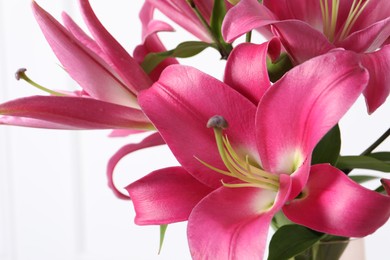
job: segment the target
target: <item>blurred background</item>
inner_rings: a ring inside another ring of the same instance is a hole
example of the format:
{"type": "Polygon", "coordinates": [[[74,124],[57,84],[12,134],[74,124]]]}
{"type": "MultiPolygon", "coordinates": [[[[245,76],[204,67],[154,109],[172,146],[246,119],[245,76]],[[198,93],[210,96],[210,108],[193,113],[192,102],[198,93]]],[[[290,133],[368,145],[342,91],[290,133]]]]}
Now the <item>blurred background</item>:
{"type": "MultiPolygon", "coordinates": [[[[168,226],[165,243],[161,254],[157,255],[159,239],[159,228],[155,226],[140,227],[133,224],[134,214],[131,202],[117,199],[107,187],[105,171],[107,162],[111,155],[127,143],[140,141],[143,136],[139,135],[123,138],[108,138],[109,131],[60,131],[0,126],[0,260],[105,260],[138,259],[145,260],[190,259],[186,238],[186,222],[168,226]]],[[[24,82],[15,80],[14,73],[18,68],[25,67],[30,78],[49,88],[76,90],[77,86],[62,69],[45,40],[32,14],[30,0],[0,1],[0,102],[29,95],[45,94],[24,82]]],[[[390,126],[390,101],[371,116],[366,113],[364,101],[362,97],[340,123],[342,132],[342,152],[346,155],[359,154],[390,126]]],[[[105,26],[130,53],[141,40],[141,27],[137,16],[143,1],[113,0],[109,2],[90,0],[95,12],[105,26]]],[[[154,169],[177,164],[165,146],[135,153],[123,159],[117,167],[115,180],[119,187],[123,187],[154,169]]],[[[218,78],[222,77],[224,62],[219,60],[219,54],[213,50],[207,50],[196,57],[180,61],[185,64],[190,64],[218,78]]],[[[390,236],[390,222],[365,240],[366,259],[382,259],[390,236]]],[[[66,11],[84,28],[78,9],[77,1],[61,0],[40,0],[37,2],[54,16],[60,18],[61,12],[66,11]]],[[[168,48],[173,48],[181,41],[196,40],[176,26],[177,32],[160,34],[168,48]]],[[[390,141],[386,141],[379,150],[390,150],[390,141]]]]}

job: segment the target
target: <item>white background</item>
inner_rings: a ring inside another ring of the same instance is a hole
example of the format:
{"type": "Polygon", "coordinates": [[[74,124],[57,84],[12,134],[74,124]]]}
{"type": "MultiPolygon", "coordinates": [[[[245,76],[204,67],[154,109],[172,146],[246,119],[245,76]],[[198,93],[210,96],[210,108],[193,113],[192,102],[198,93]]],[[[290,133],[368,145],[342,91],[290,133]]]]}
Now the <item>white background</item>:
{"type": "MultiPolygon", "coordinates": [[[[161,255],[157,256],[159,227],[140,227],[133,224],[134,213],[131,203],[116,199],[106,185],[105,171],[108,158],[123,145],[140,139],[136,136],[127,138],[107,138],[108,131],[58,131],[2,126],[0,130],[0,260],[42,260],[77,259],[106,260],[119,259],[190,259],[186,241],[185,223],[171,225],[168,229],[166,241],[161,255]]],[[[77,84],[72,81],[60,67],[39,29],[30,10],[30,0],[0,1],[0,102],[19,97],[43,93],[22,82],[14,80],[14,72],[21,67],[26,67],[30,76],[44,86],[55,89],[77,89],[77,84]]],[[[390,104],[383,106],[372,116],[366,115],[363,98],[356,105],[341,122],[344,154],[356,154],[362,151],[390,126],[389,121],[390,104]]],[[[91,1],[97,15],[115,37],[131,52],[140,41],[140,25],[138,21],[138,11],[143,1],[111,0],[113,1],[91,1]]],[[[124,186],[154,169],[175,164],[174,160],[164,148],[136,153],[119,164],[117,172],[119,186],[124,186]]],[[[383,259],[390,236],[390,223],[376,233],[366,238],[365,242],[367,259],[383,259]]],[[[220,61],[216,51],[209,50],[198,57],[183,62],[197,67],[217,77],[221,78],[224,63],[220,61]]],[[[39,4],[58,18],[64,9],[77,20],[81,22],[76,1],[58,1],[40,0],[39,4]]],[[[179,29],[179,33],[165,33],[163,37],[168,47],[174,47],[184,37],[188,40],[193,38],[179,29]]],[[[380,146],[384,150],[390,150],[390,141],[380,146]]]]}

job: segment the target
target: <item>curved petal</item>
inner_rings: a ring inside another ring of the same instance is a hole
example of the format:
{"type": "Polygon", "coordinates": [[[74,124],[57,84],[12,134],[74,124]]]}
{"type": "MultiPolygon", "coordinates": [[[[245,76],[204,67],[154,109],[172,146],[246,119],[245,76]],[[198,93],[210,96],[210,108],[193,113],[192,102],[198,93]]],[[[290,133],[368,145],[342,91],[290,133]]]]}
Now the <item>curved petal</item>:
{"type": "Polygon", "coordinates": [[[363,93],[365,97],[368,110],[369,113],[373,113],[377,108],[383,104],[389,95],[390,91],[390,76],[387,74],[390,69],[390,45],[386,45],[381,49],[375,52],[371,53],[361,54],[361,61],[363,66],[368,70],[370,77],[369,83],[367,87],[363,93]]]}
{"type": "Polygon", "coordinates": [[[272,218],[277,211],[279,211],[285,202],[289,192],[291,182],[289,176],[281,175],[281,190],[277,193],[257,188],[230,188],[222,187],[211,193],[200,202],[193,210],[188,221],[188,237],[191,254],[194,259],[215,259],[238,260],[244,259],[253,260],[263,259],[267,235],[272,218]]]}
{"type": "Polygon", "coordinates": [[[187,220],[190,213],[195,205],[212,190],[208,187],[199,182],[181,167],[171,167],[155,171],[126,187],[133,202],[136,213],[135,223],[139,225],[145,225],[168,224],[187,220]]]}
{"type": "Polygon", "coordinates": [[[138,98],[143,110],[157,128],[181,165],[202,182],[213,187],[221,186],[222,175],[203,165],[198,159],[220,169],[226,169],[219,155],[214,135],[213,130],[206,127],[208,120],[215,115],[221,115],[227,120],[231,127],[225,130],[232,144],[242,144],[242,147],[235,147],[235,149],[254,149],[247,154],[256,154],[254,134],[255,105],[239,93],[223,83],[210,76],[190,67],[178,65],[172,65],[164,70],[158,82],[153,85],[151,89],[143,91],[138,98]]]}
{"type": "Polygon", "coordinates": [[[295,64],[299,64],[309,59],[322,54],[326,53],[331,50],[335,48],[321,32],[312,27],[308,24],[304,22],[297,20],[285,20],[273,24],[274,33],[279,36],[284,47],[288,53],[295,64]]]}
{"type": "Polygon", "coordinates": [[[233,42],[237,38],[242,35],[256,28],[271,24],[277,21],[273,13],[269,10],[263,5],[256,0],[241,0],[238,4],[231,8],[227,13],[224,19],[222,26],[222,34],[226,42],[233,42]]]}
{"type": "Polygon", "coordinates": [[[142,111],[128,107],[118,105],[88,98],[57,96],[32,96],[29,97],[17,99],[0,104],[0,115],[11,116],[13,118],[7,117],[7,124],[12,125],[14,121],[17,126],[21,122],[20,118],[29,118],[34,120],[24,120],[24,123],[32,122],[31,127],[38,126],[37,123],[41,122],[40,126],[47,128],[51,126],[58,126],[63,125],[62,129],[109,129],[122,128],[145,129],[154,129],[142,111]],[[48,125],[44,126],[43,121],[48,122],[48,125]]]}
{"type": "Polygon", "coordinates": [[[97,18],[90,5],[88,0],[79,0],[81,11],[89,30],[100,47],[111,61],[114,66],[114,69],[123,80],[131,91],[136,94],[140,91],[151,86],[152,82],[147,75],[139,65],[126,51],[104,27],[97,18]]]}
{"type": "Polygon", "coordinates": [[[356,21],[351,31],[354,32],[370,26],[389,17],[390,15],[390,3],[389,1],[379,0],[370,0],[359,17],[356,21]]]}
{"type": "Polygon", "coordinates": [[[388,195],[390,195],[390,179],[381,179],[381,182],[385,189],[388,195]]]}
{"type": "Polygon", "coordinates": [[[318,231],[334,235],[350,237],[362,237],[370,234],[387,222],[390,216],[390,197],[367,189],[354,182],[340,170],[329,165],[325,164],[313,165],[307,185],[304,190],[302,198],[298,198],[292,201],[283,207],[283,211],[290,220],[318,231]]]}
{"type": "Polygon", "coordinates": [[[140,143],[134,144],[128,144],[119,149],[110,159],[107,165],[107,173],[108,185],[112,190],[117,197],[121,199],[125,199],[126,200],[131,198],[129,197],[118,190],[114,183],[113,177],[115,168],[119,161],[124,157],[129,154],[139,150],[151,147],[160,145],[165,144],[164,140],[161,137],[159,133],[155,133],[143,139],[140,143]]]}
{"type": "Polygon", "coordinates": [[[32,6],[35,17],[45,37],[58,59],[72,78],[79,83],[82,88],[91,96],[97,99],[126,106],[138,107],[136,98],[110,71],[102,58],[101,58],[81,43],[69,32],[53,17],[43,9],[33,0],[32,6]]]}
{"type": "Polygon", "coordinates": [[[73,20],[67,13],[63,12],[62,14],[62,18],[64,25],[69,32],[78,40],[79,40],[82,45],[88,48],[94,53],[96,54],[104,60],[107,64],[102,63],[102,65],[107,65],[106,68],[108,71],[109,69],[112,74],[116,74],[112,69],[112,64],[110,60],[106,55],[101,49],[99,45],[82,30],[73,20]]]}
{"type": "Polygon", "coordinates": [[[287,73],[268,90],[258,106],[256,124],[258,145],[258,149],[264,169],[270,172],[290,174],[298,168],[302,163],[308,159],[318,141],[336,124],[352,105],[362,92],[368,81],[368,73],[359,64],[357,56],[353,52],[337,51],[314,58],[294,68],[287,73]]]}
{"type": "Polygon", "coordinates": [[[149,2],[170,19],[201,40],[207,42],[213,42],[212,38],[205,27],[203,26],[201,22],[192,9],[186,0],[178,0],[174,2],[165,0],[146,0],[149,2]]]}
{"type": "Polygon", "coordinates": [[[271,86],[268,74],[266,61],[269,48],[272,49],[272,53],[280,53],[281,47],[279,40],[274,38],[270,41],[259,45],[244,43],[234,48],[230,55],[226,65],[224,80],[225,83],[232,87],[245,96],[255,104],[257,104],[267,89],[271,86]]]}
{"type": "MultiPolygon", "coordinates": [[[[163,52],[167,50],[157,35],[158,32],[166,30],[167,31],[173,31],[173,28],[169,25],[161,21],[153,20],[153,12],[154,8],[149,2],[145,2],[140,12],[140,18],[142,23],[143,29],[143,43],[136,47],[133,53],[134,58],[137,62],[141,64],[146,56],[150,53],[159,52],[163,52]]],[[[178,64],[178,61],[174,58],[168,58],[163,60],[160,64],[149,73],[150,78],[154,81],[157,81],[160,76],[162,71],[168,66],[174,64],[178,64]]]]}
{"type": "Polygon", "coordinates": [[[336,43],[337,46],[350,50],[360,53],[363,52],[370,52],[375,51],[383,45],[386,40],[390,37],[390,17],[374,24],[364,28],[351,34],[344,40],[336,43]]]}
{"type": "Polygon", "coordinates": [[[322,29],[322,15],[320,5],[320,1],[296,0],[292,1],[288,0],[263,0],[263,4],[278,17],[279,20],[295,19],[305,21],[312,25],[317,25],[318,29],[322,29]]]}

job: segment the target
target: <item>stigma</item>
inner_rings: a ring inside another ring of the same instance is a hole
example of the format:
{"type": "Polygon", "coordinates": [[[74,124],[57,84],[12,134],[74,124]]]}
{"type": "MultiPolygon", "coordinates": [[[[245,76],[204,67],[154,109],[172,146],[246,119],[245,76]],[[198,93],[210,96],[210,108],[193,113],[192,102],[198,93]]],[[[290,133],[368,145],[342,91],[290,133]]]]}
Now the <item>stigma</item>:
{"type": "Polygon", "coordinates": [[[209,119],[206,127],[213,128],[219,154],[227,170],[219,169],[197,158],[199,161],[207,167],[217,172],[230,177],[236,178],[239,182],[235,183],[225,183],[222,179],[222,184],[226,187],[234,188],[245,187],[255,187],[269,190],[278,191],[279,187],[279,176],[265,171],[257,164],[251,160],[250,155],[237,153],[230,142],[227,136],[223,132],[224,129],[228,128],[228,124],[225,118],[221,116],[214,116],[209,119]]]}

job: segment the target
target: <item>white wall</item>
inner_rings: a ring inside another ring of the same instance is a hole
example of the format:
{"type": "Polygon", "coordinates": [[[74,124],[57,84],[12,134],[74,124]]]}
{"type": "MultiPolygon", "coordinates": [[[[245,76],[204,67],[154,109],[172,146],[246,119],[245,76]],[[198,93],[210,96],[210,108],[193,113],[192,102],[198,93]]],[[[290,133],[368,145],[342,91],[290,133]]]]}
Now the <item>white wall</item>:
{"type": "MultiPolygon", "coordinates": [[[[105,169],[108,158],[123,145],[132,141],[137,141],[137,137],[121,139],[111,139],[106,137],[108,131],[56,131],[2,126],[0,130],[0,260],[37,260],[84,259],[98,260],[125,259],[189,259],[184,223],[169,226],[162,254],[157,257],[158,237],[158,227],[138,227],[133,223],[134,213],[130,202],[117,200],[106,186],[105,169]]],[[[0,101],[41,93],[23,82],[19,82],[14,79],[14,72],[21,67],[26,67],[30,76],[35,80],[48,87],[56,89],[74,89],[78,86],[71,81],[58,64],[33,18],[30,8],[30,0],[0,1],[0,101]]],[[[342,122],[344,139],[343,152],[356,154],[361,151],[389,126],[390,105],[383,106],[373,117],[366,116],[362,99],[342,122]]],[[[130,52],[140,40],[140,27],[136,17],[142,1],[111,0],[109,4],[105,1],[91,1],[98,15],[107,27],[130,52]]],[[[161,149],[156,151],[141,152],[123,161],[118,167],[118,174],[123,176],[117,180],[122,186],[142,176],[154,168],[175,163],[166,150],[161,149]]],[[[366,240],[367,259],[379,259],[386,250],[385,246],[390,237],[390,223],[366,240]]],[[[192,60],[183,62],[194,64],[204,70],[218,76],[222,74],[223,66],[218,61],[218,54],[214,51],[210,51],[192,60]],[[203,62],[205,58],[216,61],[217,66],[211,66],[203,62]]],[[[58,1],[40,0],[39,3],[57,17],[64,9],[80,21],[76,1],[58,1]]],[[[175,46],[179,40],[174,34],[167,34],[163,36],[171,47],[175,46]]],[[[388,140],[384,145],[384,149],[390,149],[390,144],[388,140]]]]}

